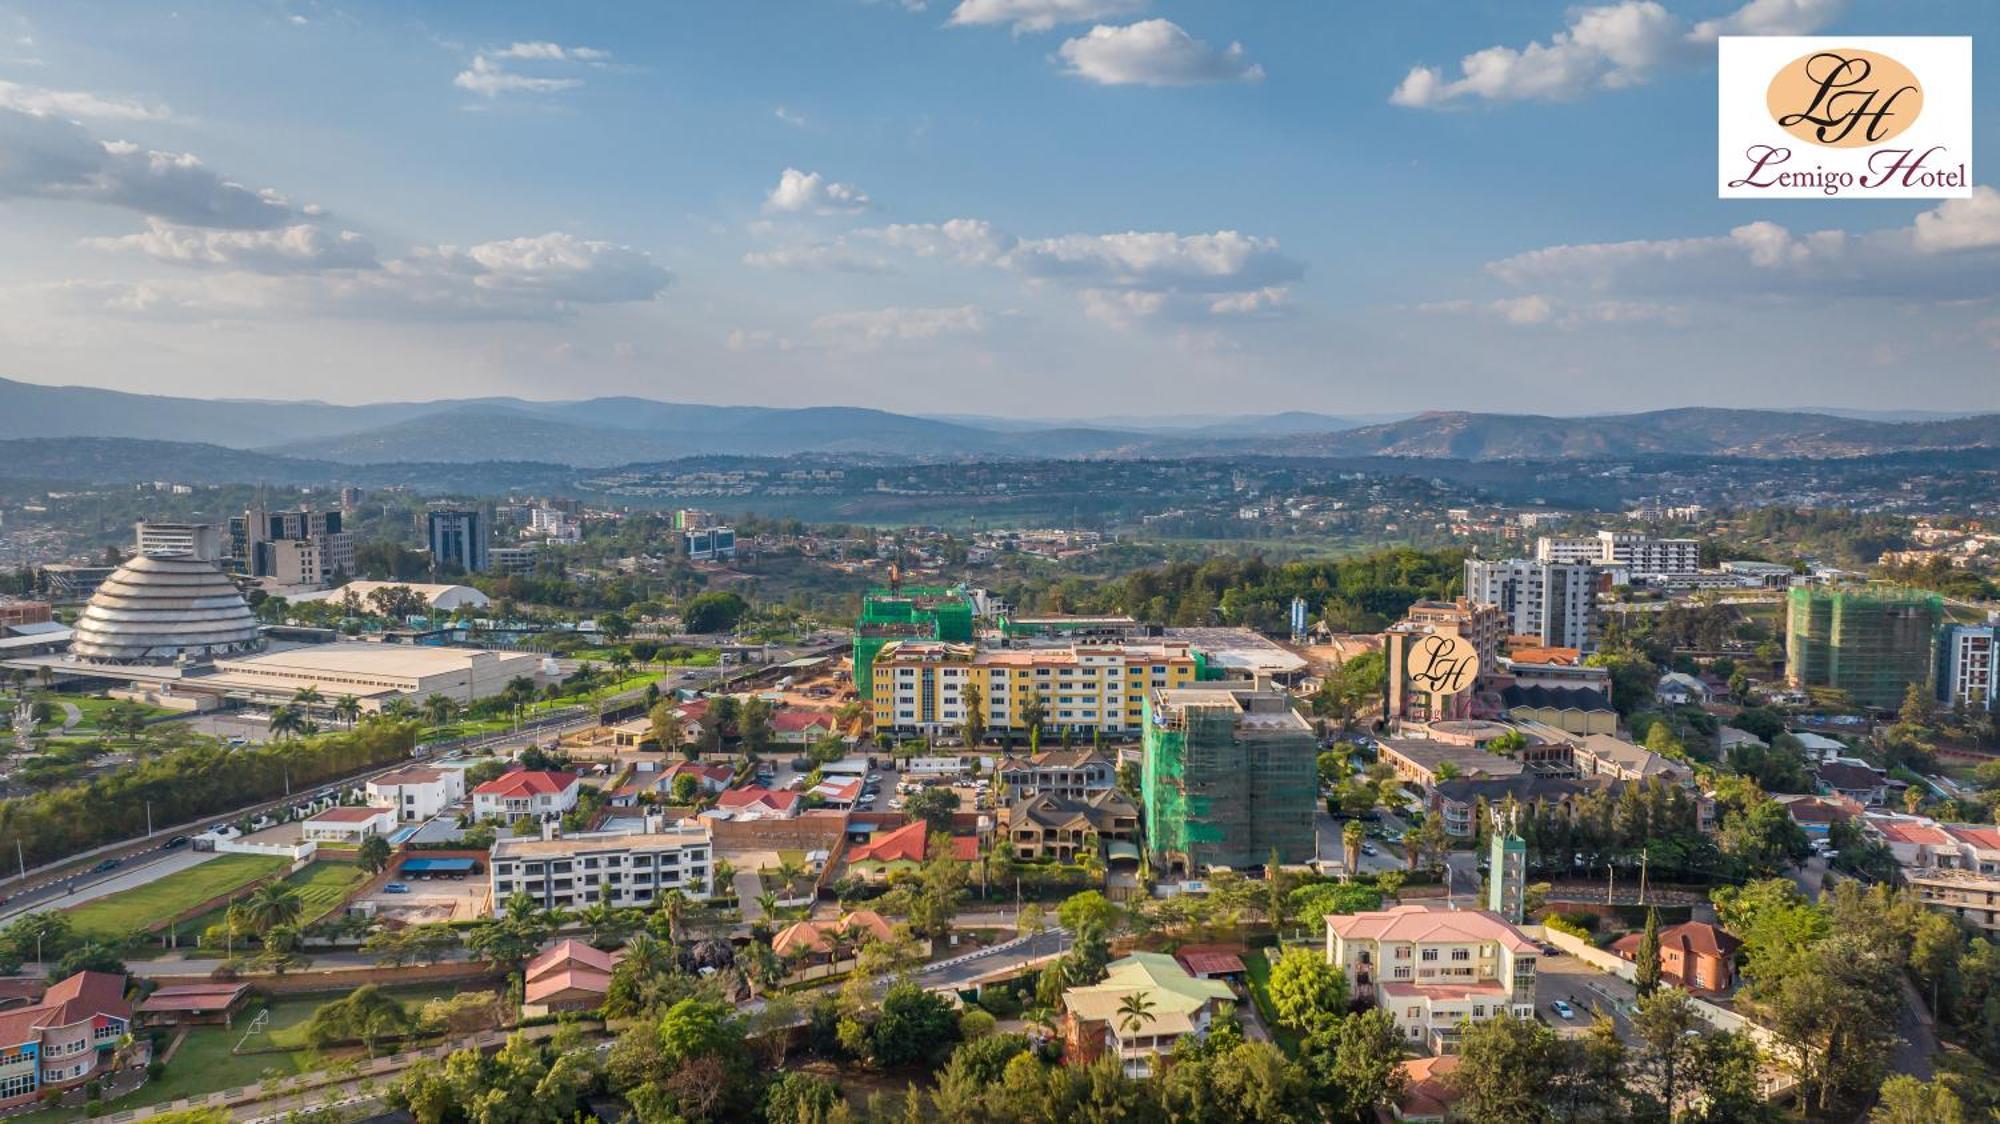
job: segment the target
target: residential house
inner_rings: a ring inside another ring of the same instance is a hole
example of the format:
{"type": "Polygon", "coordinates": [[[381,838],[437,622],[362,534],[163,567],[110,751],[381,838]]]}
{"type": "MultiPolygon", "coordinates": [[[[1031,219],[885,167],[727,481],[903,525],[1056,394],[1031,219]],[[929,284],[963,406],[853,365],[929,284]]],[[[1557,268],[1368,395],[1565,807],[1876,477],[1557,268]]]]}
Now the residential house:
{"type": "Polygon", "coordinates": [[[1172,955],[1189,974],[1201,979],[1215,979],[1240,985],[1247,981],[1247,969],[1242,960],[1243,948],[1240,944],[1190,944],[1180,946],[1172,955]]]}
{"type": "Polygon", "coordinates": [[[1824,793],[1846,797],[1867,806],[1881,806],[1888,801],[1889,784],[1886,774],[1854,759],[1842,759],[1822,763],[1815,767],[1814,774],[1819,789],[1824,793]]]}
{"type": "Polygon", "coordinates": [[[602,1006],[609,989],[612,973],[623,956],[622,951],[605,952],[573,938],[559,942],[530,960],[523,970],[523,1017],[536,1018],[562,1012],[592,1011],[602,1006]]]}
{"type": "Polygon", "coordinates": [[[478,786],[472,791],[474,817],[480,820],[493,819],[512,820],[524,815],[542,819],[558,817],[575,807],[580,791],[580,778],[573,773],[539,770],[514,770],[478,786]]]}
{"type": "Polygon", "coordinates": [[[1116,762],[1110,754],[1088,749],[1058,749],[1039,752],[1025,757],[1007,757],[996,767],[999,783],[1009,802],[1033,795],[1050,795],[1075,799],[1081,799],[1116,788],[1116,762]]]}
{"type": "Polygon", "coordinates": [[[1676,784],[1691,785],[1694,779],[1693,770],[1685,763],[1666,757],[1634,743],[1616,737],[1598,734],[1575,739],[1572,743],[1572,762],[1580,775],[1606,777],[1617,780],[1640,781],[1656,778],[1676,784]]]}
{"type": "Polygon", "coordinates": [[[1229,985],[1219,980],[1197,978],[1172,957],[1161,953],[1139,952],[1109,964],[1103,982],[1062,992],[1062,1033],[1066,1058],[1081,1064],[1108,1053],[1118,1058],[1126,1075],[1139,1079],[1150,1075],[1161,1057],[1169,1055],[1182,1037],[1205,1038],[1215,1018],[1233,1008],[1236,996],[1229,985]],[[1143,1017],[1131,1013],[1131,1006],[1145,1006],[1143,1017]],[[1137,1005],[1128,1002],[1133,996],[1143,997],[1137,1005]]]}
{"type": "Polygon", "coordinates": [[[848,872],[851,876],[871,881],[884,880],[898,871],[915,869],[921,866],[927,849],[927,826],[924,820],[915,820],[892,830],[875,832],[867,842],[850,848],[846,856],[848,872]]]}
{"type": "Polygon", "coordinates": [[[771,950],[782,960],[790,960],[803,968],[817,965],[824,966],[829,974],[839,960],[852,958],[862,945],[870,941],[894,941],[894,926],[877,911],[863,909],[850,912],[833,921],[802,920],[792,923],[773,936],[771,950]]]}
{"type": "Polygon", "coordinates": [[[1326,959],[1344,972],[1354,998],[1371,1001],[1390,1011],[1399,1033],[1412,1042],[1426,1044],[1436,1053],[1453,1053],[1461,1025],[1497,1017],[1531,1018],[1534,1012],[1538,944],[1497,914],[1483,910],[1457,910],[1435,905],[1402,905],[1387,910],[1327,917],[1326,959]]]}
{"type": "Polygon", "coordinates": [[[734,781],[736,771],[729,765],[696,762],[680,761],[667,766],[662,772],[660,791],[665,795],[671,796],[677,777],[688,774],[696,779],[699,792],[708,795],[717,795],[727,790],[734,781]]]}
{"type": "Polygon", "coordinates": [[[136,1010],[139,1025],[148,1027],[205,1024],[233,1025],[233,1016],[247,1005],[251,997],[251,989],[247,983],[218,981],[187,984],[168,984],[157,988],[144,998],[136,1010]]]}
{"type": "Polygon", "coordinates": [[[774,740],[780,744],[802,746],[812,745],[836,729],[836,721],[831,713],[792,707],[785,707],[774,712],[769,718],[774,740]]]}
{"type": "Polygon", "coordinates": [[[2000,939],[2000,876],[1961,869],[1936,868],[1927,870],[1904,870],[1902,879],[1927,907],[1954,917],[1991,939],[2000,939]]]}
{"type": "Polygon", "coordinates": [[[717,797],[714,805],[705,815],[735,820],[788,819],[798,815],[802,804],[801,794],[794,791],[769,789],[761,785],[750,785],[725,791],[717,797]]]}
{"type": "Polygon", "coordinates": [[[1865,810],[1861,804],[1846,797],[1793,794],[1776,794],[1772,798],[1783,806],[1795,823],[1811,837],[1822,839],[1828,838],[1833,824],[1847,822],[1861,817],[1865,810]]]}
{"type": "Polygon", "coordinates": [[[301,823],[301,839],[308,841],[350,845],[356,845],[373,836],[388,836],[397,830],[397,810],[392,807],[364,806],[335,806],[315,814],[301,823]]]}
{"type": "Polygon", "coordinates": [[[1403,1091],[1394,1104],[1386,1106],[1389,1119],[1407,1124],[1441,1124],[1453,1118],[1453,1108],[1462,1094],[1450,1077],[1460,1063],[1456,1054],[1410,1059],[1397,1064],[1403,1078],[1403,1091]]]}
{"type": "Polygon", "coordinates": [[[1521,775],[1524,765],[1517,759],[1486,752],[1476,747],[1459,745],[1438,741],[1401,738],[1383,738],[1378,741],[1378,759],[1392,768],[1399,779],[1429,789],[1444,779],[1463,777],[1507,777],[1521,775]]]}
{"type": "Polygon", "coordinates": [[[1011,802],[1004,815],[1008,842],[1018,858],[1029,861],[1050,858],[1066,863],[1075,862],[1086,847],[1094,847],[1115,841],[1133,845],[1132,858],[1137,859],[1136,845],[1140,838],[1139,809],[1131,799],[1113,788],[1083,798],[1042,794],[1011,802]]]}
{"type": "Polygon", "coordinates": [[[805,795],[808,803],[821,807],[837,810],[851,809],[857,801],[865,784],[861,779],[844,780],[824,780],[807,791],[805,795]]]}
{"type": "MultiPolygon", "coordinates": [[[[1719,994],[1729,992],[1735,984],[1735,956],[1743,942],[1719,927],[1705,921],[1691,921],[1661,929],[1659,956],[1662,979],[1694,994],[1719,994]]],[[[1611,950],[1628,961],[1636,962],[1643,934],[1631,932],[1611,945],[1611,950]]]]}
{"type": "Polygon", "coordinates": [[[1713,694],[1709,684],[1697,676],[1677,671],[1669,671],[1662,675],[1655,687],[1655,701],[1663,706],[1703,706],[1713,701],[1713,694]]]}
{"type": "Polygon", "coordinates": [[[420,767],[409,767],[373,778],[365,785],[369,803],[394,808],[400,821],[413,822],[431,819],[465,797],[464,770],[420,767]]]}
{"type": "Polygon", "coordinates": [[[47,1088],[68,1089],[95,1079],[107,1072],[131,1024],[133,1011],[125,998],[125,976],[83,971],[51,985],[34,1004],[0,1012],[0,1106],[28,1105],[47,1088]]]}

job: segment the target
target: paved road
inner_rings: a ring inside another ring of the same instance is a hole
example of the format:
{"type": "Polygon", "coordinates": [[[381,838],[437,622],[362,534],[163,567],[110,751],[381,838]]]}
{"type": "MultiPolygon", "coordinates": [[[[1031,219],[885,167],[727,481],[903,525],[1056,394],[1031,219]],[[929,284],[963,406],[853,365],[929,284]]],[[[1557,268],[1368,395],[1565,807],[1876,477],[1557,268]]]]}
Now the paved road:
{"type": "MultiPolygon", "coordinates": [[[[1332,870],[1339,870],[1344,861],[1344,847],[1342,837],[1345,821],[1328,814],[1323,804],[1315,810],[1317,854],[1322,866],[1332,870]]],[[[1373,855],[1363,854],[1360,864],[1361,872],[1372,874],[1404,869],[1406,864],[1401,857],[1387,848],[1381,839],[1369,838],[1365,844],[1378,852],[1373,855]]],[[[1385,812],[1383,820],[1385,826],[1395,820],[1385,812]]],[[[1399,825],[1390,832],[1392,837],[1399,835],[1401,829],[1399,825]]]]}
{"type": "Polygon", "coordinates": [[[143,857],[127,860],[111,873],[88,882],[65,878],[53,878],[31,885],[28,890],[9,900],[4,909],[0,909],[0,925],[20,915],[48,905],[70,908],[101,897],[135,888],[218,857],[215,852],[194,852],[189,847],[171,851],[154,851],[143,857]],[[63,892],[70,885],[76,886],[73,893],[63,892]]]}

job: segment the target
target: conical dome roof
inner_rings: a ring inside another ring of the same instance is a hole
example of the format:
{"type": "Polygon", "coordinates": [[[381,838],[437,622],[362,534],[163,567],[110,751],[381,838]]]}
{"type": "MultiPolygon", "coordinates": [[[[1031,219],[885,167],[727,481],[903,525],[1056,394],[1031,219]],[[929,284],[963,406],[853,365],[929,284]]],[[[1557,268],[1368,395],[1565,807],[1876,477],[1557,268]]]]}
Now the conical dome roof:
{"type": "Polygon", "coordinates": [[[171,663],[183,657],[199,660],[251,651],[260,646],[257,621],[235,584],[212,563],[184,555],[137,556],[121,565],[96,591],[76,624],[69,651],[79,659],[121,663],[171,663]]]}

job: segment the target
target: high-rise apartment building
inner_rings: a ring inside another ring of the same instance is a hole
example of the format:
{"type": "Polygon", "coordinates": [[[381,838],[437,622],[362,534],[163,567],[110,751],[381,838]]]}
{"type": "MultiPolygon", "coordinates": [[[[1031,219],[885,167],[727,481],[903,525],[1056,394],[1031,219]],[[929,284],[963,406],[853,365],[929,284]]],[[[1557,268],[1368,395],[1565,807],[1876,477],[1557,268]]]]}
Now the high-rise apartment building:
{"type": "Polygon", "coordinates": [[[1499,653],[1508,628],[1507,616],[1495,605],[1460,598],[1453,602],[1421,601],[1414,604],[1405,619],[1385,630],[1384,649],[1388,672],[1386,683],[1388,717],[1418,721],[1468,717],[1475,676],[1499,671],[1499,653]],[[1466,642],[1463,650],[1449,642],[1456,639],[1466,642]],[[1467,650],[1473,656],[1470,662],[1459,658],[1467,650]]]}
{"type": "Polygon", "coordinates": [[[1595,589],[1594,567],[1586,563],[1556,563],[1522,559],[1504,560],[1468,559],[1465,564],[1465,596],[1468,601],[1495,604],[1507,618],[1510,634],[1537,636],[1544,645],[1588,650],[1594,647],[1595,589]]]}
{"type": "Polygon", "coordinates": [[[1838,590],[1793,588],[1788,595],[1786,679],[1795,687],[1840,690],[1857,705],[1886,710],[1899,707],[1910,684],[1929,686],[1942,604],[1938,594],[1911,590],[1838,590]]]}
{"type": "Polygon", "coordinates": [[[432,555],[434,569],[454,567],[470,573],[484,572],[489,566],[486,519],[478,509],[433,508],[426,512],[428,546],[432,555]]]}
{"type": "Polygon", "coordinates": [[[1937,683],[1939,700],[1951,706],[1961,705],[1974,710],[1992,708],[2000,698],[2000,681],[1996,681],[1995,662],[1996,621],[1992,614],[1985,625],[1953,625],[1946,628],[1940,639],[1937,683]]]}
{"type": "Polygon", "coordinates": [[[1317,741],[1309,724],[1293,708],[1289,694],[1218,682],[1154,690],[1145,709],[1141,798],[1154,869],[1197,878],[1215,866],[1239,869],[1265,865],[1274,851],[1281,863],[1301,863],[1316,856],[1314,825],[1317,741]]]}
{"type": "Polygon", "coordinates": [[[230,564],[239,573],[266,579],[278,586],[324,587],[355,570],[355,549],[353,536],[343,531],[343,512],[304,509],[276,511],[254,507],[229,520],[230,564]]]}
{"type": "Polygon", "coordinates": [[[955,732],[964,726],[971,696],[967,688],[976,686],[988,730],[1027,733],[1030,700],[1040,700],[1044,730],[1068,730],[1085,735],[1131,736],[1142,728],[1147,690],[1192,684],[1197,677],[1197,655],[1185,644],[1081,644],[994,649],[935,641],[906,640],[889,644],[872,657],[872,700],[875,730],[885,734],[926,734],[955,732]]]}

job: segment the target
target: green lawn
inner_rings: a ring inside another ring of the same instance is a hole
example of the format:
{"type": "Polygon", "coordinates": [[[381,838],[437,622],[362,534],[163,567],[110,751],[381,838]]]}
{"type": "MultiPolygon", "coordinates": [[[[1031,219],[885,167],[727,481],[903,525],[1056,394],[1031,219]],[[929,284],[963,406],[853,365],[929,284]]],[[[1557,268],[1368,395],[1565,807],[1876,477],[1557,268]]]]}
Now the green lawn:
{"type": "Polygon", "coordinates": [[[1275,1010],[1268,993],[1270,973],[1270,964],[1264,949],[1249,949],[1243,957],[1249,988],[1258,1013],[1278,1044],[1289,1056],[1296,1057],[1301,1044],[1300,1037],[1294,1032],[1278,1025],[1275,1010]]]}
{"type": "MultiPolygon", "coordinates": [[[[349,894],[369,877],[362,868],[351,863],[315,861],[296,873],[288,875],[282,882],[298,891],[304,908],[298,924],[303,927],[316,922],[340,906],[349,894]]],[[[223,921],[225,910],[219,907],[180,925],[183,945],[188,944],[208,928],[223,921]]]]}
{"type": "Polygon", "coordinates": [[[66,911],[77,931],[86,936],[116,940],[155,921],[163,920],[215,896],[229,892],[284,869],[288,861],[278,856],[226,854],[135,888],[97,899],[66,911]]]}

